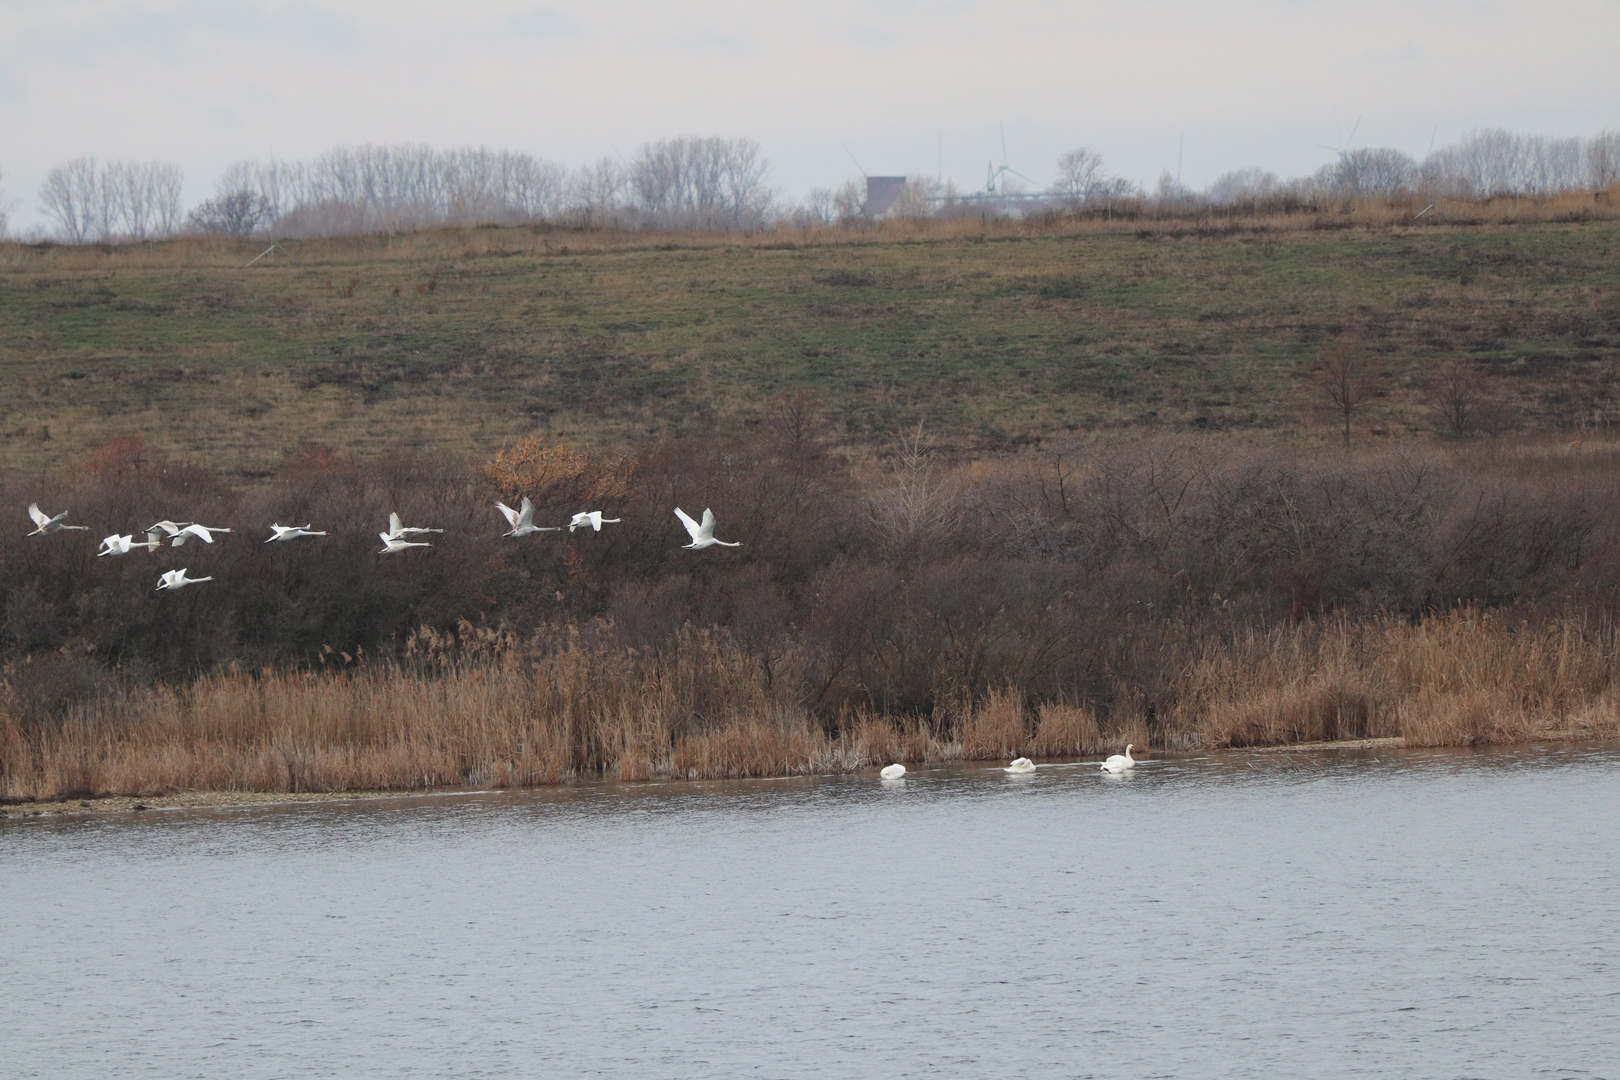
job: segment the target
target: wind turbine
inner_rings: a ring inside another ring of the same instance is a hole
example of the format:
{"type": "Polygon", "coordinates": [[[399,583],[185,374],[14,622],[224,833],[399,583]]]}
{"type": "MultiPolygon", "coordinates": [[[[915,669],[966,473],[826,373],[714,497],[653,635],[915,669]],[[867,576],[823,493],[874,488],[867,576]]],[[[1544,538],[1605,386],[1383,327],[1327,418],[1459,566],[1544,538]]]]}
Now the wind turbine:
{"type": "Polygon", "coordinates": [[[1315,144],[1320,148],[1329,150],[1337,154],[1342,162],[1351,149],[1351,145],[1359,127],[1362,117],[1358,116],[1349,135],[1342,146],[1337,147],[1324,144],[1315,144]]]}
{"type": "Polygon", "coordinates": [[[996,186],[999,181],[1004,189],[999,193],[1005,195],[1005,177],[1009,175],[1017,177],[1037,187],[1038,183],[1031,178],[1008,166],[1004,123],[1000,126],[1002,163],[998,168],[993,161],[989,162],[985,195],[997,195],[996,186]]]}

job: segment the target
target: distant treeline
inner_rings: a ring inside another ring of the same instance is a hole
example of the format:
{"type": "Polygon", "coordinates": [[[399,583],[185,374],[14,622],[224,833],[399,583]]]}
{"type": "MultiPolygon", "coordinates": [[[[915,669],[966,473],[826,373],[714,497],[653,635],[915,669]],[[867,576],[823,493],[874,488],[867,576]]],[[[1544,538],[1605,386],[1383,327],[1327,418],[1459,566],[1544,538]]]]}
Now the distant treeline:
{"type": "MultiPolygon", "coordinates": [[[[231,235],[309,236],[398,231],[433,225],[547,222],[565,225],[704,230],[801,228],[858,222],[871,216],[865,187],[853,179],[838,189],[814,189],[801,202],[784,198],[769,186],[769,163],[752,139],[688,136],[647,143],[627,159],[609,156],[575,170],[525,153],[480,148],[441,150],[421,145],[372,145],[339,148],[307,161],[241,161],[230,166],[216,183],[214,195],[185,213],[181,205],[182,172],[178,165],[77,159],[51,170],[39,191],[39,205],[60,239],[76,243],[164,236],[183,230],[231,235]]],[[[1606,131],[1590,139],[1528,136],[1501,130],[1477,130],[1419,161],[1394,148],[1344,149],[1337,160],[1307,177],[1287,179],[1258,168],[1229,171],[1203,191],[1187,189],[1166,173],[1153,191],[1106,171],[1101,153],[1084,146],[1060,156],[1050,188],[1033,194],[1003,176],[988,191],[968,193],[924,177],[912,178],[881,211],[883,216],[930,217],[991,213],[1027,213],[1031,208],[1134,214],[1183,214],[1211,208],[1313,210],[1344,199],[1416,196],[1468,199],[1605,191],[1620,179],[1620,133],[1606,131]]]]}

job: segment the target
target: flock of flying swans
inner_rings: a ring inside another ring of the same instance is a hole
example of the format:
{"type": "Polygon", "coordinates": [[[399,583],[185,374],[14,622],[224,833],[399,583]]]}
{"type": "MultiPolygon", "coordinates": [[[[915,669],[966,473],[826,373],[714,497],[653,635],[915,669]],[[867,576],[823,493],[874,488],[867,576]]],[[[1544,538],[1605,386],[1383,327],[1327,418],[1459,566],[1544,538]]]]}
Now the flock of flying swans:
{"type": "MultiPolygon", "coordinates": [[[[214,534],[233,532],[230,528],[209,527],[194,523],[163,520],[146,529],[146,541],[135,541],[132,534],[105,536],[97,556],[122,555],[140,547],[152,552],[167,542],[172,547],[182,547],[192,537],[213,545],[214,534]]],[[[619,523],[622,519],[606,519],[600,511],[575,513],[566,526],[536,526],[533,521],[535,507],[530,499],[524,496],[517,510],[497,501],[496,506],[511,527],[505,537],[521,537],[540,532],[588,527],[599,533],[604,524],[619,523]]],[[[433,546],[430,542],[407,540],[408,536],[443,533],[445,529],[404,526],[397,512],[390,512],[388,530],[378,534],[385,545],[377,554],[396,554],[412,548],[433,546]]],[[[742,543],[721,541],[714,536],[716,522],[712,510],[706,508],[700,522],[677,507],[674,511],[692,540],[682,549],[699,550],[714,546],[739,547],[742,543]]],[[[50,517],[33,502],[28,511],[37,528],[27,536],[44,535],[66,530],[88,530],[88,526],[64,524],[67,512],[50,517]]],[[[1115,776],[1130,772],[1138,762],[1131,755],[1135,744],[1128,744],[1123,754],[1113,755],[1100,762],[1072,763],[1100,765],[1101,771],[1115,776]]],[[[155,590],[170,591],[215,579],[211,576],[187,578],[188,567],[163,573],[155,590]]],[[[329,535],[326,531],[312,530],[310,525],[294,526],[271,525],[272,534],[265,542],[287,541],[301,537],[329,535]]],[[[1040,766],[1025,757],[1018,757],[1002,770],[1010,775],[1033,775],[1040,766]]],[[[904,779],[907,769],[897,762],[880,770],[880,778],[888,782],[904,779]]]]}
{"type": "MultiPolygon", "coordinates": [[[[113,534],[103,538],[97,557],[125,555],[138,548],[152,552],[165,545],[179,548],[192,538],[212,545],[217,533],[232,533],[232,528],[210,527],[196,523],[162,520],[145,529],[145,541],[136,541],[133,534],[113,534]]],[[[603,525],[620,523],[622,519],[604,517],[601,510],[574,513],[566,526],[538,526],[534,524],[535,506],[526,496],[517,510],[497,501],[496,507],[511,527],[503,536],[522,537],[545,531],[570,531],[587,527],[599,533],[603,525]]],[[[378,534],[384,545],[376,554],[397,554],[413,548],[434,546],[431,542],[408,537],[446,532],[441,528],[404,526],[398,512],[390,512],[388,529],[378,534]]],[[[705,509],[701,524],[677,507],[674,511],[692,539],[685,549],[697,550],[713,546],[740,547],[741,542],[726,542],[714,538],[715,518],[711,509],[705,509]]],[[[29,504],[28,512],[37,527],[27,536],[46,535],[66,530],[87,531],[89,526],[64,524],[67,512],[50,516],[35,503],[29,504]]],[[[303,537],[330,535],[325,531],[312,529],[311,524],[289,527],[274,523],[269,526],[272,534],[264,543],[287,541],[303,537]]],[[[168,591],[215,579],[211,577],[186,578],[187,568],[163,573],[156,591],[168,591]]]]}

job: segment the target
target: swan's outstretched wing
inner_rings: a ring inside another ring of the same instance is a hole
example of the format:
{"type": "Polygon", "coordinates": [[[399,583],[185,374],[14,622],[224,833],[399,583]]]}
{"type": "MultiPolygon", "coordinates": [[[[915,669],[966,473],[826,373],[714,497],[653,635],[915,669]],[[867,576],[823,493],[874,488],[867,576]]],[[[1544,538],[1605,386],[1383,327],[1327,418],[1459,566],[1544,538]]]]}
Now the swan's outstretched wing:
{"type": "Polygon", "coordinates": [[[712,509],[705,508],[701,526],[703,538],[712,538],[716,523],[712,509]]]}
{"type": "Polygon", "coordinates": [[[521,504],[521,508],[518,520],[515,525],[526,527],[532,527],[533,523],[534,506],[532,502],[528,497],[523,497],[521,504]]]}
{"type": "MultiPolygon", "coordinates": [[[[678,507],[674,511],[683,524],[695,544],[702,538],[704,527],[678,507]]],[[[712,516],[706,513],[706,520],[712,516]]]]}
{"type": "Polygon", "coordinates": [[[37,527],[44,527],[51,519],[38,507],[37,503],[30,503],[28,510],[30,516],[35,523],[37,527]]]}
{"type": "Polygon", "coordinates": [[[180,530],[176,537],[176,542],[174,546],[179,546],[178,542],[181,536],[188,535],[197,537],[210,545],[214,542],[209,530],[197,524],[192,524],[180,530]]]}
{"type": "Polygon", "coordinates": [[[516,528],[519,522],[520,512],[508,506],[501,502],[497,502],[496,506],[506,519],[511,527],[516,528]]]}
{"type": "Polygon", "coordinates": [[[402,534],[403,530],[402,522],[397,512],[391,512],[389,516],[389,527],[387,533],[382,534],[385,540],[390,536],[398,536],[402,534]]]}

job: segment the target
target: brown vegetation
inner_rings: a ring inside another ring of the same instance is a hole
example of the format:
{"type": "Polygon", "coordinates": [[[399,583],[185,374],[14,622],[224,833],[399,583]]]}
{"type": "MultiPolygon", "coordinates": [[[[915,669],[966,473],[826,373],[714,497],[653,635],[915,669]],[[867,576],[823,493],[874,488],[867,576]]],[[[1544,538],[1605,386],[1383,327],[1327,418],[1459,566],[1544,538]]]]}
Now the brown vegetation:
{"type": "Polygon", "coordinates": [[[0,535],[0,798],[187,789],[317,790],[546,783],[572,776],[753,776],[844,769],[891,760],[1087,755],[1128,741],[1160,748],[1251,746],[1390,735],[1428,746],[1617,732],[1614,614],[1620,610],[1620,446],[1599,440],[1489,440],[1310,455],[1193,436],[1079,441],[961,462],[938,454],[915,429],[884,459],[832,454],[820,420],[796,402],[746,432],[667,440],[616,458],[541,439],[515,444],[482,466],[410,457],[363,465],[326,450],[293,454],[269,483],[245,491],[132,439],[106,444],[59,483],[0,486],[0,506],[40,501],[108,531],[133,532],[164,516],[235,527],[216,544],[97,560],[92,534],[0,535]],[[504,540],[493,499],[530,495],[545,522],[597,507],[624,521],[601,531],[504,540]],[[746,546],[717,552],[685,552],[672,506],[710,507],[746,546]],[[374,535],[390,511],[448,531],[430,548],[380,560],[374,535]],[[267,521],[312,521],[332,535],[281,546],[259,542],[267,521]],[[157,572],[183,564],[216,580],[176,595],[153,593],[157,572]]]}
{"type": "Polygon", "coordinates": [[[1620,681],[1613,633],[1560,619],[1533,628],[1469,609],[1424,620],[1316,620],[1173,648],[1155,715],[1127,705],[1102,721],[1087,707],[1030,700],[1010,687],[955,699],[932,716],[894,717],[857,709],[827,721],[814,715],[725,633],[687,629],[656,654],[616,647],[607,624],[526,642],[465,627],[461,639],[426,632],[413,638],[402,657],[337,672],[218,672],[185,685],[125,689],[79,704],[46,723],[22,720],[13,699],[0,704],[0,800],[34,800],[206,790],[300,792],[553,784],[574,777],[713,779],[843,771],[895,761],[917,762],[1095,755],[1127,743],[1173,749],[1268,746],[1327,740],[1402,737],[1409,748],[1620,735],[1620,681]]]}

